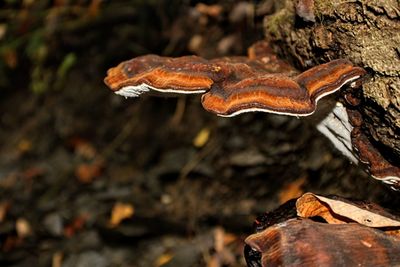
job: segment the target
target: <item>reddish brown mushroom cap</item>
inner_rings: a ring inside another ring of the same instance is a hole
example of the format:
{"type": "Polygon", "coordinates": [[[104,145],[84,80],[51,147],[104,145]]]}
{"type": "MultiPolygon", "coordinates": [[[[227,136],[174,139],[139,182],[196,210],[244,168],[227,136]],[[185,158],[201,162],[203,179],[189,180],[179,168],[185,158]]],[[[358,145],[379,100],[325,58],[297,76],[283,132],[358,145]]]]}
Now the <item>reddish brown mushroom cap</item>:
{"type": "Polygon", "coordinates": [[[209,92],[203,95],[202,102],[204,108],[221,116],[234,116],[241,113],[255,111],[260,111],[287,115],[300,116],[310,115],[315,111],[317,102],[322,97],[335,92],[344,85],[361,77],[365,72],[362,68],[356,67],[348,60],[339,59],[315,67],[308,70],[293,78],[287,75],[266,73],[259,69],[254,75],[250,75],[239,81],[227,79],[220,85],[213,86],[209,92]]]}
{"type": "Polygon", "coordinates": [[[366,135],[363,131],[362,127],[364,123],[362,117],[361,113],[355,110],[347,110],[349,117],[350,124],[354,127],[351,133],[351,141],[353,148],[361,162],[367,165],[369,172],[372,177],[385,183],[391,186],[391,188],[395,190],[400,191],[400,168],[396,162],[391,163],[383,157],[379,150],[374,146],[366,135]]]}
{"type": "Polygon", "coordinates": [[[211,76],[219,70],[214,68],[206,60],[196,56],[188,56],[177,58],[162,57],[155,55],[146,55],[122,62],[118,66],[108,70],[107,76],[104,81],[109,88],[122,96],[133,97],[138,96],[143,92],[153,90],[161,92],[187,94],[204,92],[211,87],[213,80],[207,76],[211,76]]]}

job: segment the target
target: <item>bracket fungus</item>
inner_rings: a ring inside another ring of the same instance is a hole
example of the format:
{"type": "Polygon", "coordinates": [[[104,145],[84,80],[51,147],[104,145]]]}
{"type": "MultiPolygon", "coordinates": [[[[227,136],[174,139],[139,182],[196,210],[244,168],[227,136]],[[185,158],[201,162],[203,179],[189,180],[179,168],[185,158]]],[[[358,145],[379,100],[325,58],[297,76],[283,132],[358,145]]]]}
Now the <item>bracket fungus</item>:
{"type": "Polygon", "coordinates": [[[296,70],[272,54],[267,52],[263,54],[260,44],[256,45],[249,49],[249,57],[227,57],[208,60],[195,56],[185,56],[176,58],[162,57],[155,55],[145,55],[121,63],[116,67],[110,69],[104,81],[115,93],[127,97],[136,97],[145,92],[154,91],[163,93],[190,94],[203,93],[201,100],[205,109],[220,116],[231,117],[242,113],[257,111],[295,116],[306,116],[314,113],[318,100],[327,95],[336,92],[344,85],[356,80],[365,74],[364,69],[353,65],[349,60],[340,59],[316,66],[298,75],[296,70]]]}
{"type": "Polygon", "coordinates": [[[261,260],[256,262],[251,262],[249,266],[316,266],[398,266],[400,263],[400,238],[389,235],[379,230],[353,223],[345,224],[329,224],[317,222],[307,219],[293,219],[271,226],[263,231],[249,236],[245,241],[253,250],[261,253],[261,260]]]}
{"type": "MultiPolygon", "coordinates": [[[[322,98],[337,91],[346,84],[357,83],[366,72],[363,68],[356,66],[347,59],[337,59],[314,67],[301,73],[277,57],[272,51],[267,42],[258,42],[249,48],[247,57],[225,57],[208,60],[197,56],[186,56],[174,58],[151,55],[140,56],[121,63],[117,66],[108,70],[107,76],[104,80],[107,86],[117,94],[127,97],[137,97],[144,93],[152,91],[167,94],[202,94],[201,101],[204,109],[219,116],[229,117],[248,112],[263,112],[294,116],[307,116],[313,114],[316,110],[318,101],[322,98]]],[[[336,105],[332,112],[316,127],[323,133],[346,155],[354,162],[360,161],[369,164],[370,173],[373,177],[391,185],[392,189],[400,189],[400,168],[392,165],[383,158],[379,153],[357,129],[349,119],[346,113],[346,108],[341,105],[336,105]]]]}
{"type": "Polygon", "coordinates": [[[353,146],[353,149],[356,153],[359,159],[363,164],[367,165],[370,175],[374,178],[381,181],[386,184],[390,185],[391,189],[399,191],[400,189],[400,167],[393,164],[383,157],[377,148],[376,149],[363,131],[362,127],[364,123],[362,117],[361,113],[355,110],[347,110],[349,121],[353,128],[351,132],[351,142],[353,146]]]}
{"type": "Polygon", "coordinates": [[[353,201],[335,196],[326,197],[310,193],[306,193],[297,199],[293,199],[282,205],[272,212],[268,212],[258,217],[254,224],[255,232],[246,238],[244,253],[248,267],[280,266],[399,266],[400,262],[400,218],[390,213],[374,203],[359,201],[353,201]]]}

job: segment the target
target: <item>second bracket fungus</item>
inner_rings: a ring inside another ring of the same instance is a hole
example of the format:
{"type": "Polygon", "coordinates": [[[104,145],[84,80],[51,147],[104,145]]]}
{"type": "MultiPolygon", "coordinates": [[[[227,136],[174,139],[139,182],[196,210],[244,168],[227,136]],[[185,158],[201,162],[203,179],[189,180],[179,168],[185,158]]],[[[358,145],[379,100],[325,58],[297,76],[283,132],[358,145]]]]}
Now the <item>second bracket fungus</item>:
{"type": "Polygon", "coordinates": [[[259,111],[286,115],[299,116],[304,116],[311,115],[315,111],[318,100],[325,96],[335,92],[340,89],[343,85],[360,78],[365,72],[362,68],[357,67],[347,60],[339,59],[312,68],[296,76],[291,76],[278,73],[267,73],[262,69],[253,68],[251,73],[242,73],[239,71],[228,77],[220,84],[214,84],[210,91],[202,96],[202,104],[205,109],[221,116],[234,116],[246,112],[259,111]]]}

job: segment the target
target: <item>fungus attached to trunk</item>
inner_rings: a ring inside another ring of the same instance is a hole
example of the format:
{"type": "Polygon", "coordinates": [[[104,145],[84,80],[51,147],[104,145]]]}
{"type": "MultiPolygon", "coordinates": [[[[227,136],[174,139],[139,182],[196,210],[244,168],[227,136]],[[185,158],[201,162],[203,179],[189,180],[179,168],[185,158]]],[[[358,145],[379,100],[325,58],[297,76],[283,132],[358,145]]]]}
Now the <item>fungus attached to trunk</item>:
{"type": "Polygon", "coordinates": [[[164,93],[190,94],[199,93],[203,93],[210,88],[214,81],[209,76],[210,73],[214,73],[218,70],[212,68],[207,60],[201,58],[196,56],[188,56],[177,58],[162,57],[155,55],[145,55],[121,63],[117,66],[108,70],[107,76],[104,80],[107,86],[117,94],[128,97],[136,97],[145,92],[152,90],[164,93]]]}
{"type": "Polygon", "coordinates": [[[349,121],[352,126],[351,137],[351,142],[356,155],[362,163],[366,165],[369,172],[372,177],[383,182],[384,183],[390,185],[391,188],[395,190],[400,191],[400,167],[388,161],[380,152],[371,142],[364,132],[363,127],[364,122],[361,113],[355,110],[347,110],[349,121]]]}
{"type": "MultiPolygon", "coordinates": [[[[322,98],[337,91],[346,84],[354,83],[367,72],[364,69],[356,66],[348,60],[338,59],[314,67],[299,74],[297,70],[273,54],[267,42],[258,42],[249,48],[247,57],[226,57],[207,60],[197,56],[186,56],[174,58],[151,55],[141,56],[121,63],[108,71],[107,76],[104,81],[115,93],[127,97],[136,97],[144,93],[152,91],[169,94],[202,94],[201,101],[204,109],[219,116],[230,117],[249,112],[263,112],[294,116],[307,116],[313,114],[316,110],[318,101],[322,98]]],[[[335,145],[356,163],[357,159],[352,154],[358,154],[357,158],[368,165],[370,172],[373,177],[391,185],[392,189],[400,189],[400,169],[386,161],[360,132],[353,122],[350,122],[343,105],[336,105],[330,116],[326,117],[318,126],[319,130],[330,138],[335,145]]]]}
{"type": "Polygon", "coordinates": [[[346,60],[340,59],[325,64],[319,65],[295,76],[291,76],[278,73],[267,73],[262,69],[253,68],[253,73],[239,74],[232,77],[228,77],[220,84],[214,84],[210,91],[202,96],[202,104],[205,109],[221,116],[234,116],[246,112],[259,111],[286,115],[299,116],[304,116],[311,115],[316,109],[316,105],[319,99],[338,90],[345,84],[360,78],[365,72],[362,68],[356,67],[350,62],[346,60]]]}
{"type": "Polygon", "coordinates": [[[116,67],[109,70],[105,82],[115,93],[128,97],[135,97],[145,92],[153,90],[158,92],[182,94],[205,93],[202,97],[202,104],[205,109],[220,116],[231,117],[242,113],[257,111],[296,116],[306,116],[314,113],[319,99],[338,90],[344,85],[361,77],[365,72],[362,68],[356,67],[349,60],[340,59],[316,66],[296,76],[296,71],[288,65],[275,57],[261,54],[254,48],[251,57],[227,57],[210,60],[203,59],[196,56],[187,56],[176,58],[161,57],[154,55],[141,56],[128,61],[123,62],[116,67]]]}

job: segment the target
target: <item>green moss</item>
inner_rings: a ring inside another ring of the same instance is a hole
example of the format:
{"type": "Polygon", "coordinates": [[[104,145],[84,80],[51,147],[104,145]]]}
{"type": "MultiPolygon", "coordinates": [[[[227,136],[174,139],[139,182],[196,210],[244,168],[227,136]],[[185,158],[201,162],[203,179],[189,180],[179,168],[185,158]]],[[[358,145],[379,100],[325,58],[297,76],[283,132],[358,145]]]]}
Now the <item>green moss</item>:
{"type": "Polygon", "coordinates": [[[338,4],[341,4],[336,1],[316,0],[314,2],[314,8],[315,16],[321,21],[322,21],[324,16],[332,16],[335,11],[338,4]]]}
{"type": "Polygon", "coordinates": [[[281,10],[277,12],[273,15],[268,17],[267,18],[265,22],[265,29],[267,34],[270,35],[274,36],[279,39],[281,38],[282,33],[282,29],[286,28],[290,28],[293,26],[294,22],[294,14],[286,9],[281,9],[281,10]]]}

